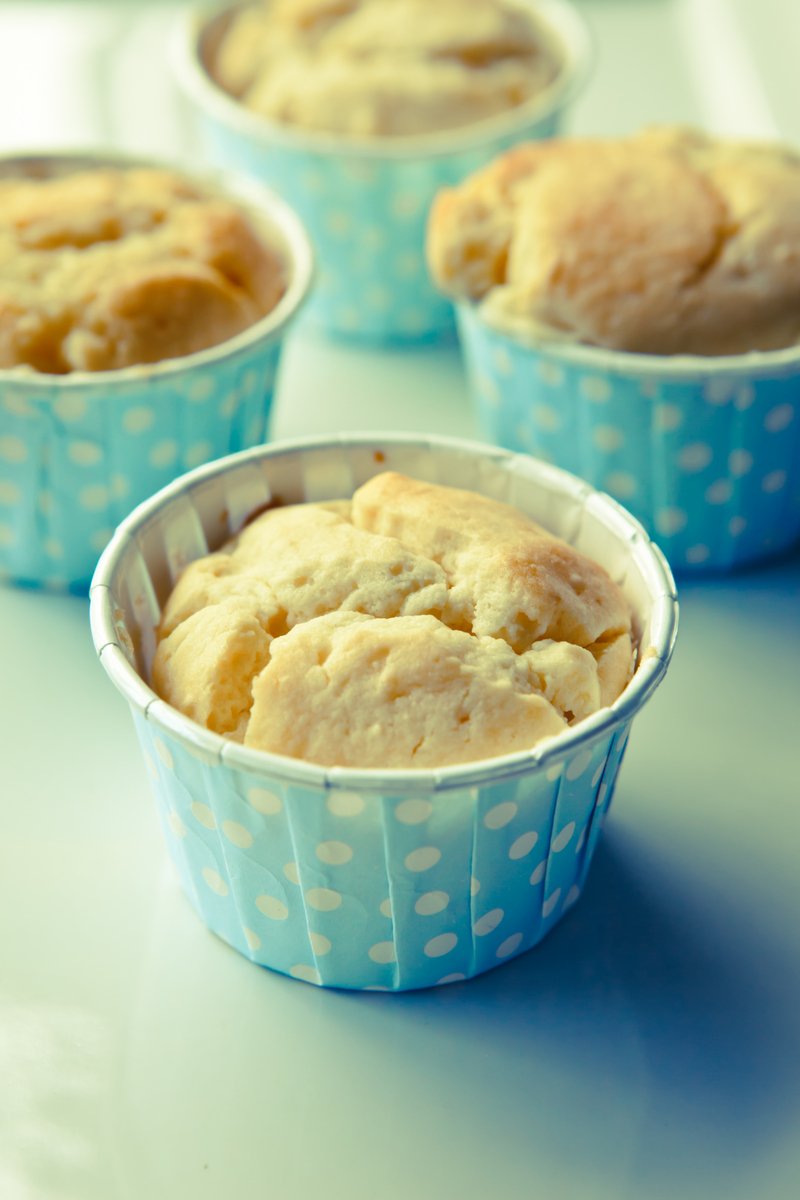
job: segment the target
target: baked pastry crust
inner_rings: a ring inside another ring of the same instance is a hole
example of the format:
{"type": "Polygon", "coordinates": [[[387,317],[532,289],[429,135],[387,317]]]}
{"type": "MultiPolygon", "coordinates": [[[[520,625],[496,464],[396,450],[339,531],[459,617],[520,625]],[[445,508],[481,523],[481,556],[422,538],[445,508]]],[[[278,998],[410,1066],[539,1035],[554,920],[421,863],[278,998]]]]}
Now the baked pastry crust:
{"type": "Polygon", "coordinates": [[[370,480],[348,501],[290,506],[265,512],[222,550],[188,565],[164,606],[152,684],[163,698],[207,727],[253,747],[328,765],[359,767],[430,767],[476,760],[527,748],[613,702],[631,677],[634,659],[630,609],[621,591],[601,568],[511,507],[473,493],[424,483],[389,471],[370,480]]]}
{"type": "Polygon", "coordinates": [[[654,354],[722,355],[786,347],[800,340],[800,157],[779,146],[721,141],[686,129],[662,127],[621,140],[564,140],[519,146],[435,200],[429,223],[428,259],[436,284],[454,297],[482,302],[488,318],[547,337],[564,337],[611,349],[654,354]]]}
{"type": "Polygon", "coordinates": [[[362,136],[398,136],[424,133],[467,125],[523,103],[551,83],[557,72],[556,54],[531,14],[502,0],[328,0],[267,0],[238,12],[228,28],[209,68],[219,84],[254,112],[274,120],[307,129],[362,136]]]}
{"type": "Polygon", "coordinates": [[[286,289],[286,266],[281,255],[261,238],[244,212],[230,202],[211,196],[172,172],[143,168],[89,170],[47,179],[12,178],[0,180],[0,367],[28,366],[45,373],[108,370],[180,357],[225,341],[260,319],[276,305],[286,289]]]}

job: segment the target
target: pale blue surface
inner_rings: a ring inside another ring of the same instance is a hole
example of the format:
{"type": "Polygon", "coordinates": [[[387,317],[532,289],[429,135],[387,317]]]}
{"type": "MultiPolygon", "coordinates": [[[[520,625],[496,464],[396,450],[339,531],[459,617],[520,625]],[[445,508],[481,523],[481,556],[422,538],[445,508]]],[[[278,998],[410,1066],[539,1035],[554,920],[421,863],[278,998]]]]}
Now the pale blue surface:
{"type": "Polygon", "coordinates": [[[586,479],[594,486],[610,493],[640,520],[658,542],[676,571],[726,569],[782,551],[800,537],[800,358],[772,369],[744,362],[740,369],[688,371],[665,360],[658,371],[643,358],[615,369],[584,351],[571,360],[570,349],[527,346],[488,326],[471,306],[459,306],[459,329],[481,430],[488,440],[544,458],[586,479]]]}

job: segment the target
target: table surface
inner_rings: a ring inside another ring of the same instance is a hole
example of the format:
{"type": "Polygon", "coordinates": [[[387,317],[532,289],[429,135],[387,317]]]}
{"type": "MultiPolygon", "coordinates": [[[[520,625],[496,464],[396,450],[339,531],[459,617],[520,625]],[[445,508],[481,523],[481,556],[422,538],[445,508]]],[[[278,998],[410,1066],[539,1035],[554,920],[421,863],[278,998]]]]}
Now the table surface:
{"type": "MultiPolygon", "coordinates": [[[[668,679],[637,722],[614,804],[583,899],[541,947],[480,979],[443,989],[401,996],[325,992],[254,967],[207,932],[183,899],[166,858],[128,713],[94,657],[84,599],[0,588],[0,821],[0,1197],[4,1200],[254,1200],[278,1194],[289,1200],[470,1200],[546,1196],[551,1200],[779,1200],[800,1195],[800,783],[800,555],[730,578],[683,583],[680,640],[668,679]]],[[[626,130],[649,120],[696,120],[720,131],[800,137],[800,113],[792,103],[789,43],[800,36],[800,15],[790,0],[583,0],[600,48],[594,76],[574,115],[573,129],[594,132],[626,130]]],[[[0,148],[106,143],[169,154],[191,146],[163,52],[174,3],[27,3],[0,10],[0,148]]],[[[475,434],[456,351],[357,352],[301,331],[286,350],[273,436],[368,428],[475,434]]]]}

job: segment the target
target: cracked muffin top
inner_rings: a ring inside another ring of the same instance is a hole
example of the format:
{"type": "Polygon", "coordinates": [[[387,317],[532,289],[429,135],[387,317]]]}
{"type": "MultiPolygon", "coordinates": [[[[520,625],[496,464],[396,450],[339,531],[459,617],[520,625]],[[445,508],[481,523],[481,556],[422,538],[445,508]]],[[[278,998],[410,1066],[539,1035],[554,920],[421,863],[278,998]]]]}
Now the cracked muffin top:
{"type": "Polygon", "coordinates": [[[467,125],[524,103],[546,88],[558,74],[558,59],[549,37],[526,8],[499,0],[335,0],[268,0],[242,9],[231,22],[209,67],[211,74],[224,89],[259,115],[305,129],[360,136],[396,136],[420,134],[467,125]]]}
{"type": "Polygon", "coordinates": [[[348,500],[295,505],[264,512],[218,552],[195,561],[180,576],[163,610],[151,681],[161,697],[207,728],[253,747],[321,764],[363,768],[428,768],[467,762],[522,750],[559,733],[616,699],[631,677],[635,656],[630,609],[624,596],[603,569],[511,507],[474,493],[425,483],[388,471],[371,479],[348,500]]]}
{"type": "Polygon", "coordinates": [[[710,356],[787,347],[800,341],[800,157],[780,146],[723,141],[686,129],[656,128],[622,140],[564,140],[518,146],[453,189],[438,194],[429,222],[428,259],[436,283],[451,296],[481,302],[486,318],[509,328],[543,337],[562,337],[616,350],[664,355],[685,353],[710,356]]]}
{"type": "Polygon", "coordinates": [[[206,193],[174,173],[150,168],[102,168],[42,179],[8,178],[0,179],[0,368],[26,365],[47,374],[109,370],[181,357],[223,342],[258,321],[278,303],[287,285],[287,268],[282,256],[259,236],[247,215],[234,204],[206,193]]]}

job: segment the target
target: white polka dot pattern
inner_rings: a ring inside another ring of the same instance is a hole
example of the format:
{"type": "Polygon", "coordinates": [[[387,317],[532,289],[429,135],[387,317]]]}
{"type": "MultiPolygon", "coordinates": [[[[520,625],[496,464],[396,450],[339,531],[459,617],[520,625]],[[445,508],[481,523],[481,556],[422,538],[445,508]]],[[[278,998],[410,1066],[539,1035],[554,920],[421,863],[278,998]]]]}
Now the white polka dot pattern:
{"type": "Polygon", "coordinates": [[[601,376],[585,375],[581,380],[580,387],[582,393],[588,401],[599,403],[605,403],[610,399],[611,393],[611,388],[609,382],[601,376]]]}
{"type": "Polygon", "coordinates": [[[332,948],[332,942],[324,935],[312,931],[309,934],[309,939],[312,949],[317,956],[321,957],[329,953],[332,948]]]}
{"type": "Polygon", "coordinates": [[[76,423],[84,419],[88,412],[88,399],[76,391],[71,391],[57,397],[53,403],[53,409],[56,416],[60,421],[66,424],[76,423]]]}
{"type": "Polygon", "coordinates": [[[135,435],[144,433],[153,426],[156,416],[152,408],[141,406],[137,406],[127,409],[122,416],[122,427],[124,432],[135,435]]]}
{"type": "Polygon", "coordinates": [[[155,750],[158,757],[167,770],[172,771],[174,768],[174,761],[171,750],[162,739],[157,737],[155,740],[155,750]]]}
{"type": "Polygon", "coordinates": [[[182,838],[186,836],[188,831],[183,821],[177,812],[172,811],[168,814],[167,823],[170,830],[176,837],[182,838]]]}
{"type": "Polygon", "coordinates": [[[316,887],[308,890],[305,894],[305,898],[308,905],[312,908],[319,911],[331,911],[338,908],[342,902],[342,897],[340,893],[330,888],[316,887]]]}
{"type": "Polygon", "coordinates": [[[322,154],[287,141],[253,139],[245,132],[228,130],[213,139],[216,165],[264,180],[289,202],[303,220],[326,272],[325,286],[314,290],[306,310],[310,321],[327,330],[382,343],[435,338],[453,329],[452,305],[433,287],[423,261],[428,212],[435,195],[444,187],[451,186],[518,141],[552,135],[558,127],[558,114],[535,115],[512,130],[462,151],[418,156],[397,155],[367,159],[358,156],[322,154]],[[381,303],[373,303],[378,289],[381,303]]]}
{"type": "Polygon", "coordinates": [[[524,936],[522,932],[516,932],[504,940],[497,948],[496,955],[499,958],[506,958],[511,956],[517,951],[521,944],[524,936]]]}
{"type": "Polygon", "coordinates": [[[248,849],[253,845],[254,839],[250,831],[244,826],[237,822],[230,820],[224,820],[221,826],[223,833],[227,839],[240,849],[248,849]]]}
{"type": "Polygon", "coordinates": [[[555,853],[559,853],[565,849],[571,840],[575,830],[575,822],[571,821],[560,830],[558,834],[554,836],[551,842],[551,850],[555,853]]]}
{"type": "Polygon", "coordinates": [[[476,310],[461,305],[457,312],[473,398],[484,438],[570,470],[620,501],[644,524],[676,569],[730,569],[789,547],[800,535],[800,361],[782,367],[744,364],[740,371],[711,375],[706,367],[660,371],[658,365],[592,368],[590,354],[528,346],[484,324],[476,310]]]}
{"type": "Polygon", "coordinates": [[[91,467],[101,461],[103,454],[101,447],[91,442],[78,440],[67,443],[66,447],[67,455],[71,462],[79,466],[91,467]]]}
{"type": "Polygon", "coordinates": [[[280,812],[282,808],[282,800],[274,791],[260,787],[251,787],[247,793],[247,799],[249,803],[256,811],[266,815],[274,815],[280,812]]]}
{"type": "Polygon", "coordinates": [[[534,414],[539,426],[549,432],[557,432],[561,427],[562,422],[557,410],[550,405],[542,404],[535,405],[534,414]]]}
{"type": "Polygon", "coordinates": [[[471,976],[492,968],[533,945],[577,898],[601,823],[594,804],[603,809],[606,792],[619,762],[625,732],[580,751],[548,772],[539,769],[514,781],[428,796],[386,796],[334,787],[318,792],[255,774],[238,774],[225,764],[201,762],[194,752],[137,715],[135,721],[149,761],[154,764],[166,835],[188,895],[210,927],[255,962],[318,985],[377,990],[430,986],[471,976]]]}
{"type": "Polygon", "coordinates": [[[473,931],[477,937],[481,937],[485,936],[493,931],[500,923],[503,919],[504,914],[502,909],[496,908],[491,910],[476,920],[473,926],[473,931]]]}
{"type": "Polygon", "coordinates": [[[441,858],[441,852],[438,848],[430,846],[425,846],[410,852],[405,859],[405,865],[408,870],[415,873],[420,873],[428,870],[435,866],[441,858]]]}
{"type": "Polygon", "coordinates": [[[364,800],[362,796],[354,792],[337,791],[328,796],[326,803],[328,811],[334,815],[345,819],[357,816],[364,811],[364,800]]]}
{"type": "Polygon", "coordinates": [[[792,422],[795,416],[795,412],[794,408],[791,404],[785,403],[772,408],[766,415],[764,423],[765,428],[768,432],[777,433],[786,429],[792,422]]]}
{"type": "Polygon", "coordinates": [[[630,473],[623,471],[615,471],[607,475],[604,480],[604,490],[608,491],[618,499],[628,500],[634,496],[639,488],[636,478],[630,473]]]}
{"type": "Polygon", "coordinates": [[[688,525],[688,514],[682,509],[672,506],[668,506],[657,510],[655,517],[655,526],[658,533],[668,537],[682,531],[688,525]]]}
{"type": "Polygon", "coordinates": [[[658,431],[663,433],[672,432],[680,428],[683,422],[683,415],[682,411],[678,406],[670,404],[663,403],[656,406],[653,419],[654,428],[658,431]]]}
{"type": "Polygon", "coordinates": [[[6,480],[0,480],[0,504],[12,507],[18,503],[21,497],[21,493],[20,488],[16,484],[6,480]]]}
{"type": "Polygon", "coordinates": [[[391,941],[382,941],[371,946],[368,951],[369,956],[372,961],[381,964],[392,963],[396,961],[396,957],[395,944],[391,941]]]}
{"type": "Polygon", "coordinates": [[[532,873],[529,881],[532,886],[538,886],[544,878],[546,869],[546,861],[539,863],[532,873]]]}
{"type": "Polygon", "coordinates": [[[246,943],[248,947],[251,951],[256,951],[260,949],[262,942],[258,934],[250,928],[245,927],[243,931],[246,943]]]}
{"type": "Polygon", "coordinates": [[[122,378],[110,395],[108,385],[74,384],[63,379],[1,382],[0,392],[0,520],[27,531],[25,538],[7,538],[0,548],[0,572],[16,580],[53,586],[57,581],[83,591],[88,587],[98,556],[109,540],[109,533],[135,505],[171,481],[181,471],[263,441],[272,398],[273,381],[281,342],[247,347],[213,365],[162,376],[122,378]],[[219,414],[228,397],[235,398],[227,417],[219,414]],[[47,489],[43,496],[41,463],[46,463],[47,489]]]}
{"type": "Polygon", "coordinates": [[[285,903],[279,899],[266,894],[261,894],[255,899],[255,904],[259,911],[272,920],[279,921],[283,921],[287,919],[289,914],[289,910],[285,903]]]}
{"type": "Polygon", "coordinates": [[[449,901],[449,897],[446,892],[438,891],[431,891],[420,896],[415,903],[414,908],[416,912],[420,915],[428,916],[437,914],[443,911],[447,908],[449,901]]]}
{"type": "Polygon", "coordinates": [[[485,814],[484,821],[484,825],[489,829],[498,830],[506,826],[513,820],[516,815],[518,810],[517,806],[514,802],[508,801],[494,807],[485,814]]]}
{"type": "Polygon", "coordinates": [[[786,470],[777,470],[767,474],[762,481],[762,490],[766,493],[771,493],[778,492],[786,486],[788,477],[786,470]]]}
{"type": "Polygon", "coordinates": [[[25,443],[22,438],[11,435],[0,436],[0,460],[4,460],[9,463],[20,463],[25,461],[28,457],[28,452],[25,443]]]}
{"type": "Polygon", "coordinates": [[[349,862],[353,855],[352,847],[343,842],[337,841],[329,841],[318,844],[316,848],[316,855],[322,862],[331,865],[341,865],[349,862]]]}
{"type": "Polygon", "coordinates": [[[593,761],[593,749],[589,748],[577,752],[567,764],[564,773],[567,780],[571,782],[574,781],[587,772],[593,761]]]}
{"type": "Polygon", "coordinates": [[[228,886],[219,873],[214,868],[204,867],[201,872],[202,878],[209,889],[218,896],[223,897],[228,896],[228,886]]]}
{"type": "Polygon", "coordinates": [[[518,860],[528,855],[532,850],[538,841],[538,835],[537,831],[528,831],[517,838],[511,846],[508,852],[509,859],[518,860]]]}
{"type": "Polygon", "coordinates": [[[396,819],[406,825],[417,825],[428,820],[433,810],[433,806],[430,801],[422,799],[408,799],[398,804],[393,811],[396,819]]]}
{"type": "Polygon", "coordinates": [[[195,820],[201,825],[208,829],[213,829],[216,825],[216,818],[211,808],[206,804],[199,801],[195,801],[190,805],[190,810],[195,820]]]}
{"type": "Polygon", "coordinates": [[[624,443],[625,438],[622,430],[610,425],[599,425],[595,427],[592,435],[595,446],[602,451],[611,453],[619,449],[624,443]]]}
{"type": "Polygon", "coordinates": [[[705,498],[709,504],[721,505],[727,503],[730,499],[733,493],[733,484],[731,480],[727,479],[722,479],[716,481],[707,488],[705,494],[705,498]]]}
{"type": "Polygon", "coordinates": [[[447,932],[436,936],[425,943],[423,950],[424,954],[431,958],[439,958],[449,953],[456,947],[458,940],[457,935],[452,932],[447,932]]]}
{"type": "Polygon", "coordinates": [[[296,979],[309,983],[321,985],[321,978],[317,969],[309,965],[303,964],[295,964],[290,968],[288,973],[296,979]]]}

